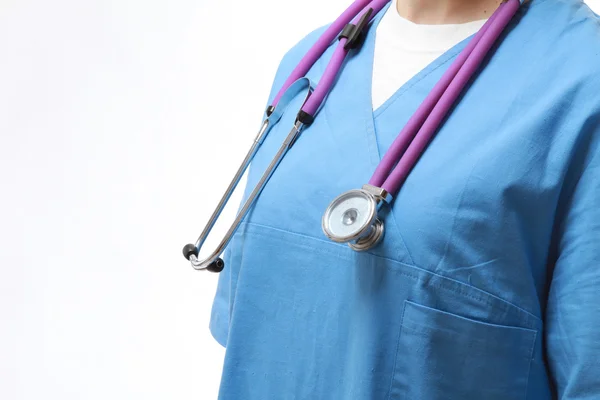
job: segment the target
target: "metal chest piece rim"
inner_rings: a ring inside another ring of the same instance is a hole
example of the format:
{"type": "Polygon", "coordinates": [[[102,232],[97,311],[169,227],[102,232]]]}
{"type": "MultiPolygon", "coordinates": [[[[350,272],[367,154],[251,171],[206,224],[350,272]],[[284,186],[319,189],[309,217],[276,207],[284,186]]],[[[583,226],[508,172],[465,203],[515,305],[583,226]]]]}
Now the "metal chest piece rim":
{"type": "Polygon", "coordinates": [[[389,196],[385,190],[371,185],[364,185],[362,189],[355,189],[345,192],[334,199],[327,208],[322,218],[322,230],[329,239],[338,243],[347,243],[354,251],[366,251],[378,244],[384,235],[384,223],[377,216],[378,207],[384,201],[389,201],[389,196]]]}

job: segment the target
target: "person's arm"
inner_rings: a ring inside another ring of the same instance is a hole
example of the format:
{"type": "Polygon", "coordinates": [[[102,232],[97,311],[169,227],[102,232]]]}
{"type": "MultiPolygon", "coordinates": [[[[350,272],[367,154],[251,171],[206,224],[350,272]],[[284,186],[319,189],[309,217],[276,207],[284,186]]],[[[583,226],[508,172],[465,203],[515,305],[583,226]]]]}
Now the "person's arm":
{"type": "MultiPolygon", "coordinates": [[[[596,138],[586,144],[587,152],[572,178],[571,188],[563,204],[563,211],[558,223],[556,234],[557,256],[551,278],[545,323],[547,357],[553,382],[559,399],[600,399],[600,155],[599,136],[596,131],[596,138]]],[[[600,118],[594,118],[595,130],[600,131],[600,118]]]]}

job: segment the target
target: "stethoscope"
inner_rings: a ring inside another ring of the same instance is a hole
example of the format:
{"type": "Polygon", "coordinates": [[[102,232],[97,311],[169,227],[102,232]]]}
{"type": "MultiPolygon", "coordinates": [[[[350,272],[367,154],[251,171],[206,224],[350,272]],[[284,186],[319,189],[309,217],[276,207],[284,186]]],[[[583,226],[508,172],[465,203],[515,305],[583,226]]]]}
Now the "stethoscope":
{"type": "MultiPolygon", "coordinates": [[[[390,0],[356,0],[329,27],[301,60],[284,83],[265,113],[265,118],[251,147],[196,243],[184,246],[183,253],[195,269],[219,272],[224,268],[224,263],[220,256],[280,162],[298,138],[301,132],[313,122],[316,114],[333,85],[334,81],[351,49],[358,48],[370,21],[390,0]],[[305,93],[305,99],[296,117],[294,125],[265,171],[241,208],[225,236],[214,251],[203,260],[198,259],[198,254],[210,232],[253,158],[271,129],[279,120],[293,99],[301,93],[305,93]],[[305,75],[337,37],[339,42],[319,82],[314,89],[305,75]]],[[[451,108],[490,50],[525,0],[505,0],[477,33],[469,42],[432,90],[396,138],[377,167],[369,182],[360,188],[348,191],[335,198],[327,208],[322,218],[322,230],[329,239],[338,243],[347,243],[354,251],[364,251],[372,248],[380,242],[384,234],[384,222],[379,216],[384,205],[389,205],[451,108]]]]}

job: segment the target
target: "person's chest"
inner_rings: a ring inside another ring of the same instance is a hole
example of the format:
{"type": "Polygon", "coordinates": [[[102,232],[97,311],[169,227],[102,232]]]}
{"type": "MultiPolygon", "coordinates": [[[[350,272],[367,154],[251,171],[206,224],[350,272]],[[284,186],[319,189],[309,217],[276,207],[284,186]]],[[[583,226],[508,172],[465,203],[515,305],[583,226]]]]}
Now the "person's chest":
{"type": "MultiPolygon", "coordinates": [[[[577,126],[585,122],[566,115],[561,99],[573,89],[569,84],[548,86],[542,76],[532,81],[532,69],[514,70],[515,42],[503,43],[461,97],[415,166],[391,205],[391,212],[385,216],[385,240],[370,253],[448,276],[504,296],[531,309],[539,307],[536,291],[531,291],[532,279],[538,292],[543,289],[557,205],[565,176],[577,138],[577,126]]],[[[321,217],[330,201],[344,191],[360,187],[367,182],[384,154],[408,120],[465,44],[459,44],[436,60],[402,86],[384,105],[373,112],[371,100],[372,38],[367,37],[364,47],[347,62],[313,124],[305,130],[275,172],[246,221],[327,241],[321,230],[321,217]]],[[[247,188],[252,188],[294,122],[295,112],[286,113],[265,142],[252,166],[247,188]]],[[[313,81],[318,82],[331,52],[331,48],[308,74],[313,81]]],[[[303,98],[297,97],[288,110],[297,110],[303,98]]]]}

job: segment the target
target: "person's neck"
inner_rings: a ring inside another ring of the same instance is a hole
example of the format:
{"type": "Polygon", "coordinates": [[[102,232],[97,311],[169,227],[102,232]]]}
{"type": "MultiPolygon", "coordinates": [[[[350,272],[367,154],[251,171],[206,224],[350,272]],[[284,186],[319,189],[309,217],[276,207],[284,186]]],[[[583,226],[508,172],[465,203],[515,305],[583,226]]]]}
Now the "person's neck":
{"type": "Polygon", "coordinates": [[[480,20],[489,18],[503,0],[397,0],[397,12],[404,18],[418,24],[457,24],[480,20]]]}

